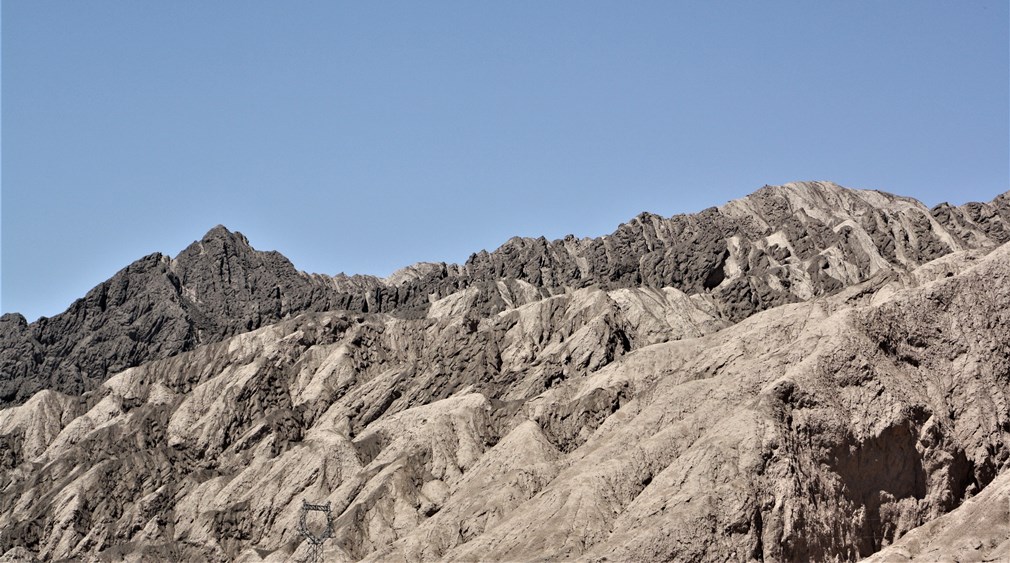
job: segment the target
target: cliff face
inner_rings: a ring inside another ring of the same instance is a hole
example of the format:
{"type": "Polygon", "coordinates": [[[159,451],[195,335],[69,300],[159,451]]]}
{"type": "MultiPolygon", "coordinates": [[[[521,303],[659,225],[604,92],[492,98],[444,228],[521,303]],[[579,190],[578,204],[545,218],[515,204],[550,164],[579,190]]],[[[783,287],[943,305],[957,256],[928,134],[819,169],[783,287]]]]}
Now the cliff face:
{"type": "MultiPolygon", "coordinates": [[[[277,254],[253,251],[242,236],[217,228],[173,260],[154,254],[122,271],[60,316],[29,326],[16,316],[3,317],[5,372],[33,361],[43,390],[0,412],[0,550],[12,559],[81,557],[272,561],[306,558],[310,548],[296,529],[303,499],[333,506],[336,535],[324,545],[324,560],[527,560],[547,557],[592,560],[856,560],[879,551],[930,558],[929,537],[948,532],[987,497],[1001,498],[1010,442],[1010,255],[1007,200],[928,210],[912,200],[821,183],[764,188],[751,196],[695,215],[660,218],[643,214],[603,239],[511,240],[494,252],[475,255],[463,265],[421,264],[387,278],[306,276],[277,254]],[[94,362],[114,376],[83,378],[78,388],[62,389],[59,370],[94,362]]],[[[1010,532],[994,512],[978,553],[1005,553],[1010,532]]],[[[19,389],[36,373],[26,368],[19,389]]]]}
{"type": "Polygon", "coordinates": [[[420,264],[403,270],[387,280],[366,276],[304,275],[279,253],[254,251],[245,237],[218,226],[173,259],[156,253],[135,262],[88,293],[60,315],[29,324],[17,314],[0,317],[0,405],[20,404],[42,388],[76,395],[94,388],[113,373],[152,360],[164,358],[305,312],[335,310],[388,313],[405,318],[423,318],[434,300],[471,288],[474,314],[484,316],[504,310],[511,298],[500,291],[498,282],[527,284],[535,289],[518,297],[531,300],[581,287],[619,288],[672,287],[689,294],[706,294],[714,300],[721,316],[733,323],[767,308],[831,293],[885,270],[904,271],[956,250],[993,247],[1010,239],[1010,198],[1005,194],[986,204],[942,205],[930,211],[916,201],[877,192],[849,190],[830,183],[815,182],[763,188],[748,197],[696,214],[665,218],[643,213],[604,238],[556,240],[513,238],[493,252],[474,253],[464,265],[420,264]]]}
{"type": "Polygon", "coordinates": [[[218,226],[174,259],[155,253],[134,262],[72,304],[65,313],[27,325],[19,315],[5,315],[0,324],[0,402],[20,403],[42,388],[77,394],[94,388],[111,374],[153,359],[162,358],[274,322],[293,312],[333,308],[325,281],[303,275],[278,253],[253,251],[244,237],[218,226]]]}

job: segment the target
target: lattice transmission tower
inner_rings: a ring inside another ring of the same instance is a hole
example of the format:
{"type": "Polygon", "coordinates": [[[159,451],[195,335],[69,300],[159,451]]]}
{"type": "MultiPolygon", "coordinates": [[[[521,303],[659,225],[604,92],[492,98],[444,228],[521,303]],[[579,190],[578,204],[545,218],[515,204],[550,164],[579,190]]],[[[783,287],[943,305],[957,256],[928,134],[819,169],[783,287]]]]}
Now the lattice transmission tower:
{"type": "Polygon", "coordinates": [[[333,524],[333,520],[330,503],[322,504],[313,504],[309,503],[303,499],[303,503],[298,526],[298,530],[306,539],[310,544],[310,553],[305,563],[322,563],[323,543],[334,535],[333,524]],[[309,528],[307,524],[308,512],[316,511],[324,513],[326,518],[326,528],[318,535],[314,534],[309,528]]]}

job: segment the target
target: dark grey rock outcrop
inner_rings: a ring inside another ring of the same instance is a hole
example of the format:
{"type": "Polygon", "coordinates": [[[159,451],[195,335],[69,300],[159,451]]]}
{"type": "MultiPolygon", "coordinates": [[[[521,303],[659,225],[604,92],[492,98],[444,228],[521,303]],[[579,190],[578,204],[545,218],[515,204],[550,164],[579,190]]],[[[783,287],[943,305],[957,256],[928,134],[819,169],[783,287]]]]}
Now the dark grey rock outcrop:
{"type": "Polygon", "coordinates": [[[18,315],[5,315],[0,323],[0,404],[20,403],[42,388],[75,394],[94,387],[111,374],[153,359],[162,358],[271,323],[293,313],[356,306],[352,299],[342,302],[326,278],[305,276],[279,253],[254,251],[243,236],[218,226],[173,259],[156,252],[133,263],[71,305],[64,313],[28,324],[18,315]]]}
{"type": "MultiPolygon", "coordinates": [[[[1010,440],[1008,416],[1010,245],[991,251],[959,251],[903,275],[890,272],[831,295],[762,312],[734,325],[720,318],[711,293],[690,296],[674,289],[580,289],[540,299],[479,319],[491,286],[474,287],[433,304],[426,318],[404,319],[385,314],[309,313],[118,373],[81,398],[44,390],[20,406],[0,412],[0,556],[37,559],[254,561],[305,560],[311,547],[296,529],[304,498],[333,506],[334,536],[323,545],[326,561],[527,561],[548,557],[594,561],[853,561],[867,556],[1006,480],[1010,440]]],[[[506,302],[533,285],[494,283],[506,302]]],[[[1007,537],[1003,511],[984,549],[1007,537]]]]}
{"type": "Polygon", "coordinates": [[[955,250],[991,247],[1010,239],[1010,196],[1003,194],[989,203],[972,203],[957,207],[942,205],[930,211],[916,201],[878,192],[849,190],[830,183],[814,182],[765,187],[745,198],[698,213],[665,218],[644,212],[603,238],[512,238],[495,251],[474,253],[463,265],[421,264],[406,269],[385,280],[370,276],[327,276],[301,273],[280,253],[255,251],[244,236],[217,226],[173,259],[156,253],[136,261],[71,305],[64,313],[29,324],[17,314],[0,317],[0,406],[21,403],[42,388],[77,394],[96,386],[111,374],[155,359],[164,358],[305,312],[335,310],[391,314],[406,318],[424,318],[432,302],[464,290],[471,291],[469,313],[478,319],[501,311],[518,299],[536,299],[577,288],[673,287],[690,294],[710,294],[725,319],[735,322],[767,308],[833,292],[888,270],[905,271],[955,250]],[[499,282],[530,284],[536,293],[504,297],[499,282]]]}

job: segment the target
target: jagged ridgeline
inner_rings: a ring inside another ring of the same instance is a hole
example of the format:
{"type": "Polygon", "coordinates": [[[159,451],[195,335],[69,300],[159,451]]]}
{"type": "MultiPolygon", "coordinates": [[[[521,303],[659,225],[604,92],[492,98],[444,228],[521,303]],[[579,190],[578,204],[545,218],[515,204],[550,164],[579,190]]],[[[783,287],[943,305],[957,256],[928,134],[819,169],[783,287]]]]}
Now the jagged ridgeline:
{"type": "Polygon", "coordinates": [[[341,310],[366,313],[387,313],[404,319],[423,319],[441,299],[464,300],[470,313],[479,319],[551,295],[589,286],[607,290],[638,287],[671,288],[712,300],[720,318],[735,322],[767,308],[828,294],[885,270],[906,271],[953,251],[990,247],[1010,240],[1010,199],[1005,194],[986,204],[972,203],[959,207],[943,204],[930,211],[914,200],[877,192],[849,190],[827,182],[765,187],[746,198],[694,214],[665,218],[645,213],[620,226],[613,234],[599,238],[554,240],[513,237],[496,251],[473,254],[464,265],[423,263],[405,268],[386,279],[360,275],[331,277],[300,272],[280,253],[253,250],[245,236],[217,226],[174,258],[155,253],[138,260],[89,292],[62,314],[30,324],[18,314],[0,317],[0,404],[19,404],[43,388],[76,395],[94,388],[113,373],[261,327],[306,312],[341,310]]]}
{"type": "Polygon", "coordinates": [[[0,554],[10,559],[302,560],[312,551],[297,527],[304,501],[332,506],[334,536],[321,545],[323,560],[527,560],[547,557],[598,560],[855,560],[875,553],[959,557],[961,547],[982,558],[1010,555],[1007,515],[980,511],[976,498],[1008,505],[1010,346],[1010,198],[929,209],[913,199],[815,182],[764,187],[748,197],[694,214],[666,218],[643,213],[600,239],[511,239],[497,250],[473,254],[464,265],[421,263],[385,277],[304,274],[279,253],[256,251],[241,234],[217,226],[174,258],[155,253],[131,264],[56,316],[29,324],[20,314],[0,317],[0,554]]]}

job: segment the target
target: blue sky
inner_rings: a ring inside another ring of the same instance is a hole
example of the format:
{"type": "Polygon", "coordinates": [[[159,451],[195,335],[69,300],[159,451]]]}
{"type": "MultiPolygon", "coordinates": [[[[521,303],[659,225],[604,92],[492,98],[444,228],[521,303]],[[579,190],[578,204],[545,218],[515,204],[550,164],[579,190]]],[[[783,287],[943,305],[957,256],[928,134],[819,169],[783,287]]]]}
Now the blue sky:
{"type": "Polygon", "coordinates": [[[481,2],[206,2],[6,0],[2,1],[2,312],[22,311],[30,319],[55,314],[128,263],[153,251],[175,254],[219,222],[246,234],[256,248],[280,250],[304,271],[385,274],[416,261],[464,261],[472,251],[495,248],[511,236],[599,236],[643,210],[669,215],[717,205],[768,184],[817,179],[914,196],[928,203],[987,200],[1010,188],[1010,43],[1006,0],[941,1],[481,2]]]}

